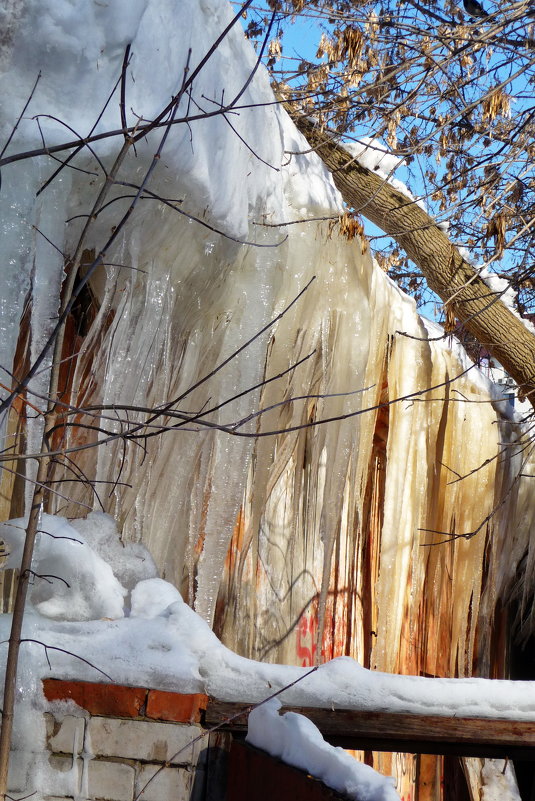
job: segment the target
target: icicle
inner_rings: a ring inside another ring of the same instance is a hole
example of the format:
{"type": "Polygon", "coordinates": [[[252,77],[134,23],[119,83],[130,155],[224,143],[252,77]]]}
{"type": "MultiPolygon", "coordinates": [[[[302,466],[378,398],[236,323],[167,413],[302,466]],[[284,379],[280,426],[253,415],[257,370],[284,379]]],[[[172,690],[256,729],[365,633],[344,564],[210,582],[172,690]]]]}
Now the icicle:
{"type": "MultiPolygon", "coordinates": [[[[37,206],[36,233],[33,268],[31,277],[32,295],[30,324],[31,330],[30,360],[32,364],[39,357],[57,322],[60,303],[61,288],[64,276],[64,256],[63,251],[66,213],[71,184],[69,171],[64,171],[62,175],[58,176],[39,198],[37,206]]],[[[50,378],[50,369],[53,361],[54,346],[48,350],[39,370],[29,385],[29,395],[33,405],[44,413],[46,409],[50,378]]],[[[27,438],[27,447],[29,452],[40,452],[45,418],[32,413],[28,415],[27,438]]],[[[37,462],[28,462],[27,477],[31,480],[26,483],[26,513],[30,508],[34,487],[32,482],[37,472],[37,462]]]]}
{"type": "MultiPolygon", "coordinates": [[[[19,334],[19,325],[30,286],[30,275],[32,263],[32,249],[36,235],[32,227],[34,219],[35,194],[38,187],[39,175],[39,167],[33,162],[23,162],[21,166],[10,166],[3,170],[0,197],[0,233],[2,237],[3,266],[1,279],[0,326],[0,382],[7,388],[11,388],[14,356],[19,334]]],[[[3,412],[0,421],[0,433],[2,448],[11,447],[13,443],[4,441],[4,435],[7,413],[3,412]]],[[[0,387],[0,397],[5,398],[8,394],[8,390],[0,387]]]]}

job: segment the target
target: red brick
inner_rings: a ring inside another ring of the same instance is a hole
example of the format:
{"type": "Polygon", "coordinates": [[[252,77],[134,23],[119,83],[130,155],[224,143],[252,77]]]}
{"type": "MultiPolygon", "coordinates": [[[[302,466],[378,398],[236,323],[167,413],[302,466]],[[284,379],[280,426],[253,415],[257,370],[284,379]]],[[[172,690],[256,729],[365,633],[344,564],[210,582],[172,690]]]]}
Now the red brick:
{"type": "Polygon", "coordinates": [[[68,681],[53,679],[43,679],[43,687],[46,698],[50,701],[71,699],[80,706],[92,714],[125,717],[137,717],[145,703],[148,690],[142,688],[84,682],[68,681]]]}
{"type": "Polygon", "coordinates": [[[148,694],[146,714],[148,717],[160,720],[188,723],[196,723],[200,722],[201,711],[207,708],[208,697],[203,694],[183,694],[154,690],[149,690],[148,694]]]}

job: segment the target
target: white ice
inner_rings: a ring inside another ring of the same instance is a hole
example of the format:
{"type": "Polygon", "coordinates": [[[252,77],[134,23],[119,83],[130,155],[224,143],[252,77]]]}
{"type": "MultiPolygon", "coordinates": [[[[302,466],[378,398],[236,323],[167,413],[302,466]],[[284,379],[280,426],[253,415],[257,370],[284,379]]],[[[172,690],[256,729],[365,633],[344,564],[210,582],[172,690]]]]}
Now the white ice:
{"type": "Polygon", "coordinates": [[[486,759],[481,770],[482,785],[480,791],[480,801],[522,801],[519,792],[511,763],[503,760],[493,759],[486,759]]]}
{"type": "MultiPolygon", "coordinates": [[[[141,578],[132,589],[127,617],[121,617],[125,591],[112,572],[118,569],[124,577],[139,574],[140,550],[122,547],[110,517],[94,513],[85,520],[72,521],[76,528],[63,518],[43,515],[33,569],[57,575],[50,585],[41,578],[31,590],[32,605],[26,612],[19,672],[19,690],[14,743],[16,754],[13,770],[17,788],[33,787],[37,780],[44,794],[50,777],[41,713],[46,709],[39,680],[46,677],[112,682],[185,693],[204,692],[220,700],[258,703],[275,694],[286,705],[458,716],[533,720],[535,713],[535,683],[463,679],[436,679],[392,675],[366,670],[351,658],[341,657],[314,669],[256,662],[235,654],[220,642],[207,623],[183,601],[176,587],[156,577],[141,578]],[[108,565],[88,543],[100,547],[111,561],[108,565]]],[[[291,714],[279,718],[275,704],[262,706],[252,718],[251,741],[360,801],[392,801],[397,797],[391,782],[338,749],[330,748],[307,718],[291,714]]],[[[25,520],[19,519],[1,525],[0,533],[10,552],[8,564],[15,567],[20,561],[25,520]]],[[[8,641],[11,615],[1,615],[0,640],[8,641]]],[[[487,792],[507,779],[498,776],[485,779],[487,792]]],[[[499,796],[488,794],[489,801],[499,796]]]]}

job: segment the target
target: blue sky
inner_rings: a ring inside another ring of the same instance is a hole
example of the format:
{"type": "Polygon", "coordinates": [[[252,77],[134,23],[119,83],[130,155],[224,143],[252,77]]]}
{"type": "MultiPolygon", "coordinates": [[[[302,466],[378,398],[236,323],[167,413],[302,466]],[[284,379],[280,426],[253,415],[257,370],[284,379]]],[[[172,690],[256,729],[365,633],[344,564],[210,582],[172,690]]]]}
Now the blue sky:
{"type": "MultiPolygon", "coordinates": [[[[322,27],[319,21],[302,15],[297,15],[293,20],[284,22],[284,35],[282,39],[283,53],[283,59],[293,59],[296,67],[300,59],[316,61],[316,51],[322,31],[322,27]]],[[[379,251],[385,248],[389,251],[393,243],[392,239],[370,221],[363,217],[362,221],[373,251],[379,251]]],[[[426,189],[416,173],[410,172],[406,165],[401,165],[396,171],[395,177],[404,182],[415,196],[425,195],[426,189]]],[[[442,302],[438,297],[433,295],[435,299],[423,305],[420,309],[421,313],[433,320],[439,321],[442,307],[442,302]]],[[[269,17],[271,12],[267,8],[262,12],[263,3],[257,3],[249,10],[246,24],[257,16],[269,17]]],[[[375,131],[365,126],[358,132],[358,136],[374,136],[375,131]]],[[[272,39],[277,35],[274,27],[272,39]]],[[[443,215],[440,219],[447,219],[447,215],[443,215]]]]}

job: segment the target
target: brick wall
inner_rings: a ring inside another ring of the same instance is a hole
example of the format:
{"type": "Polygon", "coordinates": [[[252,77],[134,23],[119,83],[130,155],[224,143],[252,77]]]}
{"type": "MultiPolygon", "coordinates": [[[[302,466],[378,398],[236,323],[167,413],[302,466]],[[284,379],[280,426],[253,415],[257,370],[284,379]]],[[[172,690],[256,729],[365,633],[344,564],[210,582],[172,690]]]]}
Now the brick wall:
{"type": "MultiPolygon", "coordinates": [[[[47,712],[46,719],[49,774],[46,793],[37,788],[39,798],[48,801],[333,801],[344,798],[307,774],[237,740],[228,732],[209,732],[201,726],[209,698],[200,694],[187,695],[142,688],[47,679],[43,683],[44,694],[49,701],[74,701],[78,707],[68,714],[47,712]]],[[[229,713],[236,711],[229,704],[229,713]]]]}
{"type": "Polygon", "coordinates": [[[178,801],[223,801],[226,787],[226,758],[230,742],[230,734],[204,732],[200,725],[201,714],[207,700],[203,695],[184,695],[147,689],[49,679],[43,682],[45,695],[51,701],[73,699],[81,708],[80,715],[72,714],[56,718],[50,712],[46,715],[49,762],[53,770],[46,798],[52,801],[71,799],[101,799],[105,801],[178,801]]]}

